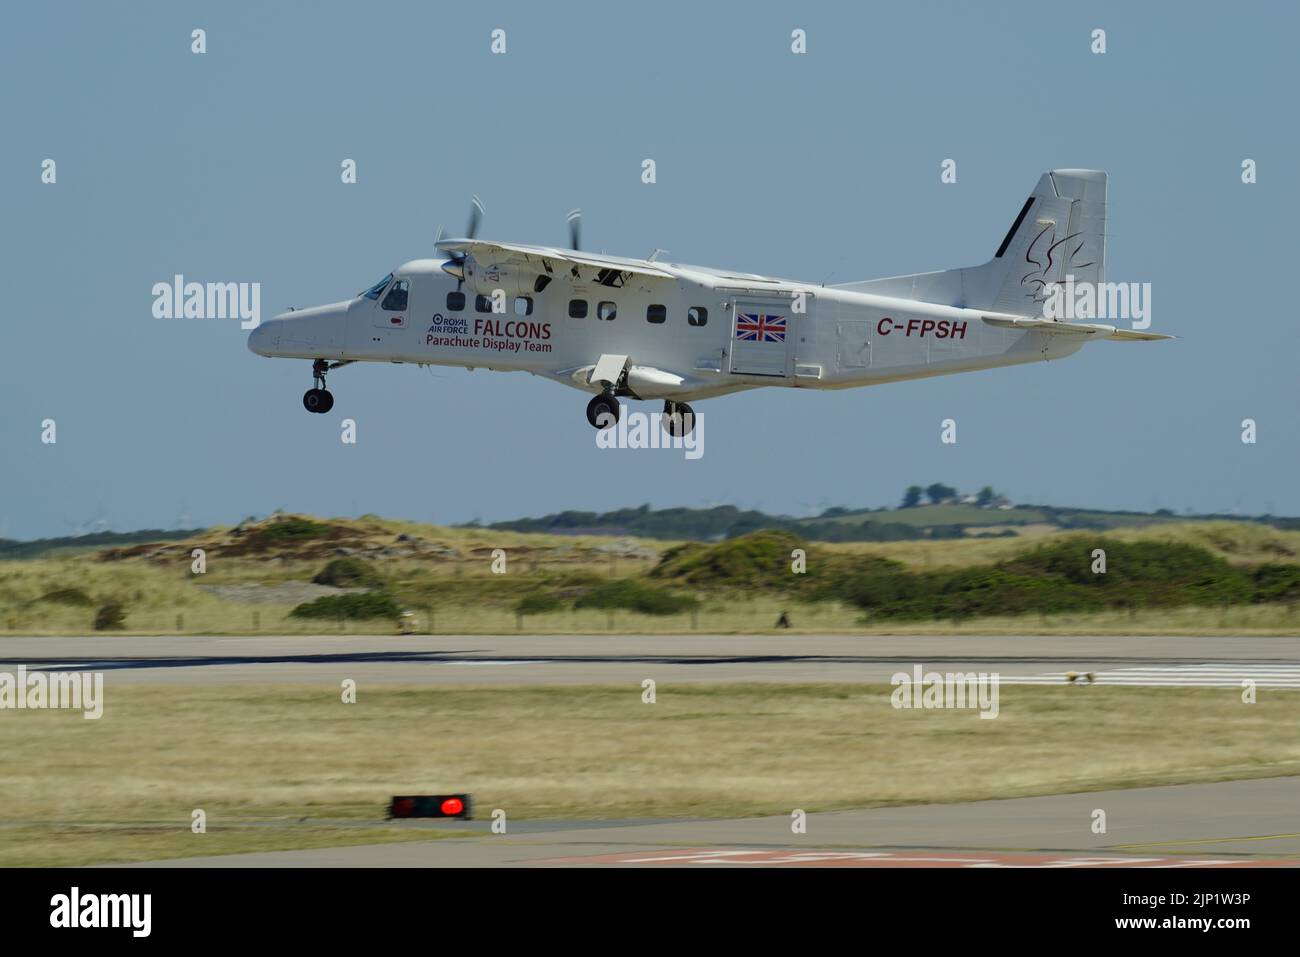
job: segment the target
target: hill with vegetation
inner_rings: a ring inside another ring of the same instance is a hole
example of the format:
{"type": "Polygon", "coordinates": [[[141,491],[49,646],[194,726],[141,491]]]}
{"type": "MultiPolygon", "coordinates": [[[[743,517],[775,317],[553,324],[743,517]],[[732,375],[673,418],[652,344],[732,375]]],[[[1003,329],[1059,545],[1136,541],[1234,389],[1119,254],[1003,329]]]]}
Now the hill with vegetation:
{"type": "MultiPolygon", "coordinates": [[[[926,537],[895,541],[818,541],[802,533],[797,523],[707,541],[577,533],[577,524],[562,534],[475,527],[445,527],[366,516],[357,519],[278,514],[174,538],[133,533],[98,547],[74,539],[41,556],[0,562],[0,631],[23,634],[79,634],[91,632],[277,634],[394,631],[400,618],[409,629],[436,633],[571,632],[759,632],[773,630],[779,619],[799,630],[834,631],[1155,632],[1295,633],[1300,626],[1300,533],[1257,522],[1116,522],[1103,531],[1037,525],[1034,535],[926,537]],[[1098,551],[1105,551],[1105,571],[1094,568],[1098,551]]],[[[950,503],[899,510],[913,515],[932,507],[948,517],[966,504],[950,503]]],[[[834,524],[849,516],[829,515],[820,521],[834,524]]]]}
{"type": "Polygon", "coordinates": [[[649,505],[606,512],[569,511],[490,524],[488,529],[558,535],[588,535],[631,536],[663,540],[721,541],[761,530],[785,530],[811,542],[893,542],[974,537],[1023,537],[1064,530],[1100,531],[1202,521],[1255,523],[1286,530],[1300,530],[1300,519],[1269,516],[1248,517],[1225,515],[1177,515],[1166,508],[1149,513],[1141,512],[1015,504],[988,488],[964,496],[951,486],[933,485],[926,491],[915,485],[904,494],[904,504],[894,508],[858,509],[831,507],[812,517],[789,517],[729,506],[654,509],[649,505]]]}

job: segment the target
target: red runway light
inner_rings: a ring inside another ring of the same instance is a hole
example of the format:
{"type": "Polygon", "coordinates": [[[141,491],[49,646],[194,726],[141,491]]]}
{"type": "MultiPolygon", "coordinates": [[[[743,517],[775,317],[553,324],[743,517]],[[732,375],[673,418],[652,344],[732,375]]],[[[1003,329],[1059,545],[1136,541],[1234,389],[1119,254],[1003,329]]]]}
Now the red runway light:
{"type": "Polygon", "coordinates": [[[472,820],[472,796],[467,793],[427,795],[399,795],[392,798],[388,808],[388,817],[393,818],[456,818],[464,820],[472,820]]]}

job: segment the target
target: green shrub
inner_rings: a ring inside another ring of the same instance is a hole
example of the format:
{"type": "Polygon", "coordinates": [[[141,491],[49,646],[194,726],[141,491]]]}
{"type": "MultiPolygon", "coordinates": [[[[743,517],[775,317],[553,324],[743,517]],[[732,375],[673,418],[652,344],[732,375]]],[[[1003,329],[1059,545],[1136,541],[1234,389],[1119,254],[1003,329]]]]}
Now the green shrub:
{"type": "Polygon", "coordinates": [[[99,607],[96,613],[92,626],[94,631],[119,630],[124,626],[125,616],[125,610],[120,602],[110,600],[99,607]]]}
{"type": "Polygon", "coordinates": [[[535,591],[527,594],[520,599],[515,606],[515,611],[519,614],[540,614],[557,610],[564,604],[559,598],[549,592],[535,591]]]}
{"type": "Polygon", "coordinates": [[[783,588],[791,585],[791,556],[794,549],[806,547],[801,539],[786,531],[768,531],[755,532],[709,546],[687,545],[668,550],[650,573],[652,577],[673,579],[697,585],[731,588],[783,588]]]}
{"type": "Polygon", "coordinates": [[[1264,564],[1253,569],[1251,576],[1255,602],[1294,601],[1300,600],[1300,565],[1264,564]]]}
{"type": "Polygon", "coordinates": [[[384,591],[370,591],[363,593],[325,596],[297,606],[290,613],[290,618],[363,619],[396,618],[401,610],[392,597],[384,591]]]}
{"type": "Polygon", "coordinates": [[[1254,591],[1249,575],[1202,547],[1184,543],[1153,541],[1123,542],[1101,538],[1071,540],[1038,547],[1003,564],[1008,571],[1070,582],[1100,593],[1102,605],[1113,607],[1191,605],[1220,605],[1252,601],[1254,591]],[[1106,554],[1106,573],[1092,573],[1093,549],[1103,549],[1106,554]]]}
{"type": "Polygon", "coordinates": [[[625,609],[653,615],[670,615],[690,610],[698,605],[698,600],[693,597],[677,594],[662,588],[632,579],[616,579],[595,587],[576,600],[575,608],[625,609]]]}
{"type": "Polygon", "coordinates": [[[313,583],[338,587],[359,587],[376,588],[383,584],[381,577],[367,561],[352,557],[343,557],[331,560],[312,580],[313,583]]]}
{"type": "Polygon", "coordinates": [[[88,607],[94,603],[91,597],[78,588],[65,588],[48,592],[37,599],[39,601],[73,606],[88,607]]]}
{"type": "Polygon", "coordinates": [[[268,539],[301,539],[322,537],[330,533],[330,526],[295,516],[287,516],[269,524],[258,530],[261,537],[268,539]]]}
{"type": "Polygon", "coordinates": [[[841,574],[824,576],[816,585],[810,597],[814,599],[838,599],[865,609],[877,608],[910,597],[921,590],[919,577],[908,573],[902,563],[884,558],[868,557],[855,562],[841,574]]]}
{"type": "Polygon", "coordinates": [[[1151,541],[1129,543],[1091,537],[1042,545],[1003,562],[954,570],[911,572],[898,563],[876,558],[829,562],[829,570],[813,583],[810,598],[843,600],[879,618],[936,619],[1038,613],[1047,614],[1120,608],[1185,605],[1217,606],[1262,601],[1279,601],[1300,599],[1300,567],[1276,564],[1242,571],[1206,550],[1191,544],[1151,541]],[[1094,549],[1106,551],[1106,573],[1093,573],[1094,549]]]}

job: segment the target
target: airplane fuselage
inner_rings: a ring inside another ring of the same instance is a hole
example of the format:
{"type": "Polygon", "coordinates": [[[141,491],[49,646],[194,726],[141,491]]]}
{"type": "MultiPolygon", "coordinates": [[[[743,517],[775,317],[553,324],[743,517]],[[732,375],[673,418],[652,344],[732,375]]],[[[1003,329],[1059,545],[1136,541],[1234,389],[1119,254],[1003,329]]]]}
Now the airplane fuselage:
{"type": "Polygon", "coordinates": [[[1081,348],[1082,339],[992,326],[981,319],[988,312],[853,292],[836,288],[661,264],[674,278],[631,276],[619,287],[557,275],[540,293],[510,297],[483,295],[444,272],[442,260],[410,261],[395,271],[391,285],[406,282],[404,309],[398,300],[362,297],[314,309],[288,312],[263,325],[251,346],[265,355],[314,359],[408,363],[528,372],[591,392],[590,369],[601,355],[628,356],[628,395],[685,401],[765,386],[837,389],[1063,357],[1081,348]]]}
{"type": "Polygon", "coordinates": [[[664,400],[664,428],[690,432],[693,400],[763,387],[841,389],[1054,359],[1076,353],[1087,340],[1150,341],[1172,338],[1134,322],[1133,328],[1077,319],[1097,316],[1094,310],[1062,316],[1052,304],[1080,287],[1099,303],[1104,280],[1107,175],[1098,170],[1058,169],[1042,173],[990,260],[976,266],[824,286],[732,271],[593,253],[580,249],[577,210],[570,214],[570,246],[557,248],[475,238],[483,207],[476,196],[466,237],[434,243],[447,258],[410,261],[354,299],[280,316],[252,332],[248,346],[261,355],[311,358],[317,387],[302,398],[309,411],[326,412],[334,405],[324,377],[335,364],[357,361],[395,362],[529,372],[594,394],[587,407],[588,423],[603,430],[619,419],[619,396],[664,400]]]}

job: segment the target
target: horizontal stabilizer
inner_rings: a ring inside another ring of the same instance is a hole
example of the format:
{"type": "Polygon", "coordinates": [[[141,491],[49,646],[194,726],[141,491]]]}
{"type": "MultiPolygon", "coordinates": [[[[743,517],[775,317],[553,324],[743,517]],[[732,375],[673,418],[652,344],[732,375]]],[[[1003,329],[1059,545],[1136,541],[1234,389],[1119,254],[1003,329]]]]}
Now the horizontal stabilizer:
{"type": "Polygon", "coordinates": [[[1039,331],[1051,334],[1085,336],[1124,341],[1150,341],[1175,339],[1173,336],[1134,330],[1123,330],[1109,325],[1094,323],[1072,322],[1015,316],[996,316],[984,315],[980,317],[985,324],[997,327],[1039,331]]]}
{"type": "Polygon", "coordinates": [[[1146,341],[1169,340],[1177,338],[1171,335],[1159,334],[1135,330],[1126,330],[1118,329],[1107,338],[1114,340],[1127,341],[1146,341]]]}

